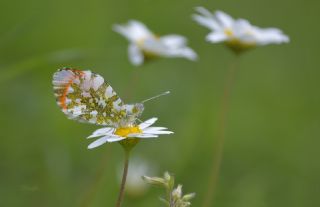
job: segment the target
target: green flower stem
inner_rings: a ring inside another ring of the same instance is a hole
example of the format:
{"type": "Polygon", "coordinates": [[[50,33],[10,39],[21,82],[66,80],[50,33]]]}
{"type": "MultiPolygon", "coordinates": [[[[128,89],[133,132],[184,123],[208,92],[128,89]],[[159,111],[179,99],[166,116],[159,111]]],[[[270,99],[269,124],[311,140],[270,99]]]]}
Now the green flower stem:
{"type": "Polygon", "coordinates": [[[172,189],[169,189],[168,187],[167,191],[167,195],[168,207],[173,207],[172,194],[172,189]]]}
{"type": "Polygon", "coordinates": [[[124,166],[122,178],[120,189],[119,196],[118,194],[118,199],[116,205],[116,207],[121,207],[122,201],[123,201],[125,188],[126,180],[128,172],[129,161],[130,153],[130,149],[124,148],[125,154],[124,166]]]}
{"type": "Polygon", "coordinates": [[[213,202],[213,198],[214,198],[219,176],[220,168],[223,156],[223,152],[225,136],[225,132],[227,124],[227,117],[229,109],[230,96],[234,83],[235,75],[236,71],[236,67],[239,57],[236,55],[230,65],[225,84],[224,89],[222,101],[222,107],[220,113],[217,115],[219,116],[217,133],[216,137],[216,141],[213,158],[211,173],[210,175],[208,189],[204,200],[203,207],[210,207],[213,202]]]}

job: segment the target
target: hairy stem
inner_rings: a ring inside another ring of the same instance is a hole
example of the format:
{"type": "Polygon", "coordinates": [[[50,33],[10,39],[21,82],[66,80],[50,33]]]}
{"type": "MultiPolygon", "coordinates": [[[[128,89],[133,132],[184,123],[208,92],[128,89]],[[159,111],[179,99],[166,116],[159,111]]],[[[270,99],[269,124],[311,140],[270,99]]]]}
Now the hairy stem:
{"type": "Polygon", "coordinates": [[[124,167],[123,172],[122,179],[121,183],[120,190],[117,201],[116,206],[117,207],[121,207],[122,201],[123,201],[125,188],[126,180],[128,172],[129,160],[130,150],[124,149],[125,153],[124,167]]]}
{"type": "Polygon", "coordinates": [[[224,89],[222,100],[222,106],[219,114],[218,115],[218,124],[217,135],[213,159],[212,167],[209,182],[208,190],[204,200],[203,207],[210,207],[213,202],[213,198],[214,198],[218,180],[219,176],[220,168],[223,156],[223,151],[225,136],[225,132],[227,124],[227,118],[229,107],[230,95],[233,87],[236,69],[237,61],[238,57],[234,57],[236,58],[231,62],[227,76],[225,84],[224,89]]]}

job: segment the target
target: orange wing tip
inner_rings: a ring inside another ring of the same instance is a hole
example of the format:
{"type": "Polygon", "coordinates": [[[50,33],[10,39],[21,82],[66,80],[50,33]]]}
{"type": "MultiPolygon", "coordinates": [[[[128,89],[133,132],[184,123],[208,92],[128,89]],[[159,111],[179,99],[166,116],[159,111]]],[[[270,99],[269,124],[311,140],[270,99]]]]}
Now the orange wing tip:
{"type": "Polygon", "coordinates": [[[76,82],[80,83],[79,79],[84,76],[85,72],[80,70],[69,68],[62,68],[55,72],[53,76],[53,84],[58,104],[63,110],[67,110],[67,97],[68,93],[72,93],[74,91],[71,87],[72,83],[76,82]]]}

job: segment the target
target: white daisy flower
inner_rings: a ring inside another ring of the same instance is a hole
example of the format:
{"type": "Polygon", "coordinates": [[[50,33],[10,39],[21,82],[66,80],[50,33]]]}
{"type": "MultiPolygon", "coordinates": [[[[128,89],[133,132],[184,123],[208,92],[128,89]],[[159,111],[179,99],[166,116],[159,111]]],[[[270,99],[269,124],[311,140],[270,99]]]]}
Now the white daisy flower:
{"type": "Polygon", "coordinates": [[[113,127],[107,127],[96,130],[93,134],[88,137],[88,139],[93,138],[97,138],[98,136],[98,139],[96,140],[88,146],[88,150],[89,149],[95,148],[107,142],[115,142],[127,139],[139,138],[143,139],[148,138],[155,138],[162,134],[171,134],[174,132],[168,131],[167,132],[167,128],[163,127],[151,127],[157,120],[157,118],[152,118],[138,125],[132,125],[125,127],[121,127],[117,128],[113,127]]]}
{"type": "Polygon", "coordinates": [[[113,29],[128,39],[130,43],[128,48],[129,58],[132,64],[137,65],[141,65],[145,60],[150,59],[156,57],[179,57],[186,58],[193,61],[197,59],[197,55],[191,48],[187,47],[187,40],[184,36],[174,34],[165,36],[159,37],[154,34],[142,23],[138,21],[134,20],[130,20],[127,25],[114,25],[113,29]]]}
{"type": "Polygon", "coordinates": [[[289,37],[280,30],[276,28],[264,28],[264,29],[251,25],[248,20],[242,19],[234,19],[227,14],[221,11],[217,11],[213,14],[205,8],[201,7],[197,7],[196,10],[199,14],[193,15],[193,19],[201,25],[208,28],[213,31],[207,35],[206,39],[213,43],[224,42],[232,49],[237,52],[239,52],[246,49],[269,44],[278,44],[285,43],[289,42],[289,37]]]}

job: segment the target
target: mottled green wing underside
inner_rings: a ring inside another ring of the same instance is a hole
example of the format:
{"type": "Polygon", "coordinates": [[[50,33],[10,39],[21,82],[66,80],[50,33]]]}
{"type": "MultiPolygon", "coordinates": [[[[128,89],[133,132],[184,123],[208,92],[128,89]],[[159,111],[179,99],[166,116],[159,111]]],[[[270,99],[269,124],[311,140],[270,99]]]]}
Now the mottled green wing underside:
{"type": "Polygon", "coordinates": [[[122,121],[126,115],[126,108],[122,101],[109,84],[105,83],[103,77],[90,71],[82,71],[68,68],[64,68],[59,70],[54,74],[53,78],[54,92],[57,99],[57,102],[61,109],[67,116],[68,118],[84,122],[101,125],[117,126],[122,121]]]}

